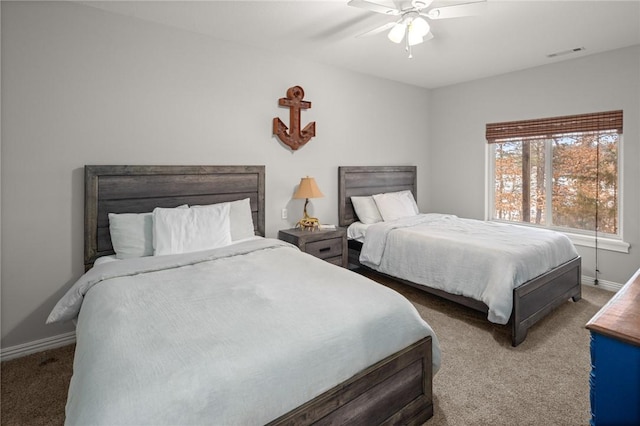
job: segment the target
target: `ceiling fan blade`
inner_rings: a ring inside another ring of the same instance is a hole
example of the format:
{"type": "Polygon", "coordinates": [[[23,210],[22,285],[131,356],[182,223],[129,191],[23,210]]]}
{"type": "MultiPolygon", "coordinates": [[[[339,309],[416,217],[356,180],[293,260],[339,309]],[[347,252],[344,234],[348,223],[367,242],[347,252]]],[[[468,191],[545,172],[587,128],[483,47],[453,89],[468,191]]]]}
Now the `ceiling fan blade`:
{"type": "Polygon", "coordinates": [[[474,2],[442,7],[430,9],[427,13],[423,13],[423,15],[431,19],[444,19],[461,17],[478,15],[483,11],[486,6],[486,1],[477,1],[479,2],[474,2]]]}
{"type": "Polygon", "coordinates": [[[427,8],[432,4],[434,0],[412,0],[411,3],[412,8],[416,9],[416,10],[420,11],[427,8]]]}
{"type": "Polygon", "coordinates": [[[365,0],[350,0],[347,4],[351,6],[391,16],[395,16],[401,14],[401,11],[397,9],[365,0]]]}
{"type": "Polygon", "coordinates": [[[387,30],[393,27],[396,23],[397,22],[390,22],[388,23],[383,25],[356,36],[356,38],[372,36],[373,35],[378,34],[387,30]]]}

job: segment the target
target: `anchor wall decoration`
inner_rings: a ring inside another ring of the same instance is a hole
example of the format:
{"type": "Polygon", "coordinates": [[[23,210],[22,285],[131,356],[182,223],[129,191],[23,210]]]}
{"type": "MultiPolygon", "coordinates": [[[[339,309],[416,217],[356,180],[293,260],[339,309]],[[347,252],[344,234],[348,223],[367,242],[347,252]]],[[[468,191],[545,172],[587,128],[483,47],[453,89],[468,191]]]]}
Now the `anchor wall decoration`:
{"type": "Polygon", "coordinates": [[[304,91],[302,87],[298,86],[293,86],[286,91],[287,98],[280,98],[278,102],[280,106],[284,106],[290,109],[290,129],[277,117],[273,119],[273,134],[277,136],[281,141],[295,151],[307,143],[311,138],[315,136],[315,122],[308,123],[301,131],[300,124],[300,113],[301,109],[306,109],[311,108],[311,102],[303,100],[304,96],[304,91]]]}

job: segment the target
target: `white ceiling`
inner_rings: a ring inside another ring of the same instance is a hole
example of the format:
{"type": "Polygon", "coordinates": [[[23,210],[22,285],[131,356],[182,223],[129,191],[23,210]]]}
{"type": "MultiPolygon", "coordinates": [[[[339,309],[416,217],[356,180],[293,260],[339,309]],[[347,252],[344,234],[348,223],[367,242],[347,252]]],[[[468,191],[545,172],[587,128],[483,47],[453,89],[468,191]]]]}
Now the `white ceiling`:
{"type": "MultiPolygon", "coordinates": [[[[297,1],[146,1],[80,1],[89,6],[207,35],[219,39],[269,50],[418,86],[433,88],[547,64],[614,49],[640,44],[640,1],[543,1],[487,0],[478,16],[430,21],[435,38],[413,48],[413,59],[408,59],[404,46],[391,43],[383,33],[368,37],[355,37],[395,18],[347,6],[347,0],[297,1]],[[548,54],[570,50],[584,46],[584,51],[548,59],[548,54]]],[[[436,0],[431,7],[463,3],[465,0],[451,1],[436,0]]],[[[391,0],[372,0],[378,3],[393,5],[391,0]]]]}

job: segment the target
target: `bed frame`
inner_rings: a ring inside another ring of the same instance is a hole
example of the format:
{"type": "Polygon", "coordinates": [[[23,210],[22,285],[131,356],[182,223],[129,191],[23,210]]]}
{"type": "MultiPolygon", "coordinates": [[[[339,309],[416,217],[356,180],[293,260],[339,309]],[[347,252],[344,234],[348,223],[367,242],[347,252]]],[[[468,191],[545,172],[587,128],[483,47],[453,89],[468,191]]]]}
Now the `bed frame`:
{"type": "MultiPolygon", "coordinates": [[[[113,254],[108,225],[108,213],[135,213],[150,212],[156,207],[174,207],[184,204],[194,205],[233,201],[250,197],[256,234],[265,236],[265,166],[85,166],[85,268],[90,269],[97,257],[113,254]]],[[[432,378],[432,339],[428,336],[380,361],[312,400],[272,421],[270,425],[344,424],[422,424],[433,415],[432,378]]]]}
{"type": "MultiPolygon", "coordinates": [[[[517,346],[525,340],[529,328],[557,307],[563,304],[570,298],[577,302],[581,297],[581,258],[577,257],[536,278],[521,285],[513,290],[513,311],[510,319],[512,339],[512,346],[517,346]]],[[[417,200],[417,168],[413,166],[368,166],[366,167],[339,167],[339,226],[346,227],[358,220],[349,197],[371,195],[379,193],[411,190],[417,200]]],[[[423,285],[392,277],[398,281],[474,309],[487,313],[488,309],[487,305],[480,301],[466,297],[452,294],[423,285]]],[[[362,244],[356,241],[349,240],[349,265],[365,268],[358,260],[362,244]]]]}

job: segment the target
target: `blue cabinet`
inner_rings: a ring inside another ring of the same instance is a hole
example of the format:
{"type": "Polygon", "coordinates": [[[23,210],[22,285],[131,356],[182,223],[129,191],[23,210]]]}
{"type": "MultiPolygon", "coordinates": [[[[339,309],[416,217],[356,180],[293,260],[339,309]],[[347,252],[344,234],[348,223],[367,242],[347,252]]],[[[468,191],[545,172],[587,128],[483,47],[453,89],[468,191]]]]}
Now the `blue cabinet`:
{"type": "Polygon", "coordinates": [[[640,270],[588,323],[587,327],[591,333],[591,361],[592,367],[590,376],[591,426],[607,426],[640,425],[640,270]]]}
{"type": "Polygon", "coordinates": [[[640,347],[628,344],[619,340],[591,331],[591,352],[592,368],[590,377],[591,393],[591,425],[640,425],[640,347]]]}

